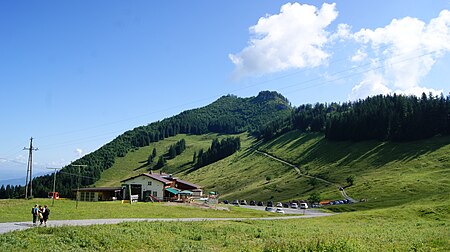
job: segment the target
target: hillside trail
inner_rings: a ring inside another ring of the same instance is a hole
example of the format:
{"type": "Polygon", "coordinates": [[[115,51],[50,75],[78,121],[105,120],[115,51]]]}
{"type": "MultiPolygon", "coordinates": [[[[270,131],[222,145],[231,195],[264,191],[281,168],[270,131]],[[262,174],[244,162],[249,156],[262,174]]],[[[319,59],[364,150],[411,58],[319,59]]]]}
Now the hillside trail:
{"type": "Polygon", "coordinates": [[[323,182],[327,184],[335,186],[340,192],[344,198],[348,200],[353,203],[357,202],[347,194],[343,186],[339,184],[320,178],[302,173],[299,168],[295,165],[279,158],[266,152],[265,152],[252,148],[256,153],[261,154],[267,157],[291,167],[301,176],[307,177],[309,178],[313,178],[323,182]]]}

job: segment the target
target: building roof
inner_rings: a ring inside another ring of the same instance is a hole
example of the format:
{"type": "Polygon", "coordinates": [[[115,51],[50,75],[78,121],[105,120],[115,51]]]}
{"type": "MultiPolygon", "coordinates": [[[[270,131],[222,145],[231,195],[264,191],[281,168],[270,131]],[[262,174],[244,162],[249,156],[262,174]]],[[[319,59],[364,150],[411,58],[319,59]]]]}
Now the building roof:
{"type": "Polygon", "coordinates": [[[163,178],[164,174],[157,174],[144,173],[137,175],[121,181],[122,182],[124,182],[141,176],[145,176],[161,182],[165,184],[170,184],[171,181],[167,180],[168,179],[163,178]]]}
{"type": "Polygon", "coordinates": [[[179,193],[179,194],[190,195],[192,195],[194,193],[188,190],[184,190],[180,192],[179,193]]]}
{"type": "Polygon", "coordinates": [[[176,195],[180,193],[180,190],[179,190],[175,188],[166,188],[165,190],[171,193],[176,195]]]}
{"type": "Polygon", "coordinates": [[[185,181],[177,178],[176,181],[176,183],[183,184],[196,189],[200,189],[201,187],[201,186],[185,181]]]}
{"type": "Polygon", "coordinates": [[[165,184],[166,185],[170,185],[173,181],[179,184],[182,184],[191,188],[195,190],[196,189],[201,189],[201,186],[182,180],[178,178],[173,177],[169,174],[161,173],[163,174],[153,173],[143,173],[138,175],[137,175],[121,181],[121,182],[125,182],[132,179],[142,176],[145,176],[161,182],[165,184]]]}
{"type": "Polygon", "coordinates": [[[98,192],[113,191],[122,190],[122,187],[95,187],[91,188],[81,188],[77,190],[78,189],[73,189],[73,191],[83,191],[94,192],[98,192]]]}

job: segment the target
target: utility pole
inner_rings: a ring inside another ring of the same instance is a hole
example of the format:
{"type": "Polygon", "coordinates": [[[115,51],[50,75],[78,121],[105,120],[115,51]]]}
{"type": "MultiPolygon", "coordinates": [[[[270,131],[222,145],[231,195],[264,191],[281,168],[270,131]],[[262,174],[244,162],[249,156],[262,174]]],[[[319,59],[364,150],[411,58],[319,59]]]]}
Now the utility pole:
{"type": "Polygon", "coordinates": [[[76,200],[76,209],[78,206],[78,199],[79,187],[80,183],[79,182],[80,173],[80,169],[82,166],[83,168],[88,166],[86,165],[78,165],[70,164],[71,166],[78,167],[77,185],[76,200]]]}
{"type": "Polygon", "coordinates": [[[28,186],[29,184],[30,197],[33,197],[32,188],[32,152],[38,150],[38,148],[34,148],[32,142],[33,144],[33,139],[31,136],[30,141],[30,147],[28,148],[24,147],[23,151],[24,150],[28,150],[29,151],[29,155],[27,169],[26,183],[25,192],[25,199],[29,198],[28,197],[28,186]]]}
{"type": "Polygon", "coordinates": [[[52,193],[53,191],[52,198],[52,207],[54,206],[54,202],[56,191],[56,170],[58,169],[62,169],[60,168],[51,168],[47,167],[47,169],[53,169],[54,171],[54,176],[53,189],[52,193]]]}

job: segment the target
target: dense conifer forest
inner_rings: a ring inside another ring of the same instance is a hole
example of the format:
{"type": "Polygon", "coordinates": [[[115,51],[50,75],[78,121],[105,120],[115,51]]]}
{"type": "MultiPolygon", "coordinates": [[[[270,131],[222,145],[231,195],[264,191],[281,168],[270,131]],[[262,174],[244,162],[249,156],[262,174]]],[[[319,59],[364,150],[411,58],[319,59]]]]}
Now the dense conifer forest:
{"type": "Polygon", "coordinates": [[[387,141],[409,141],[427,138],[438,135],[450,134],[450,97],[428,95],[424,94],[420,97],[395,95],[380,95],[357,101],[339,104],[335,103],[328,104],[318,103],[314,105],[308,104],[294,109],[293,113],[281,120],[275,120],[268,123],[253,133],[258,137],[267,140],[293,129],[297,129],[303,132],[324,132],[327,139],[337,141],[349,140],[354,141],[374,140],[387,141]]]}
{"type": "Polygon", "coordinates": [[[194,153],[193,161],[195,162],[195,169],[202,167],[215,162],[224,158],[231,155],[240,149],[240,137],[231,137],[220,140],[214,139],[211,145],[205,153],[201,148],[198,154],[194,153]]]}

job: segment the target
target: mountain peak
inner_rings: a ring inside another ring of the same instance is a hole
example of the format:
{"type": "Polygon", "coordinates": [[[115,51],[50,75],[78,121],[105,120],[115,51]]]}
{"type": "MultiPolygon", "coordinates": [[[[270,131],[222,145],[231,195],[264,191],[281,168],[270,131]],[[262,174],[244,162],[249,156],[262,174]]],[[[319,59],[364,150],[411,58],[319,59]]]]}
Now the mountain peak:
{"type": "Polygon", "coordinates": [[[252,98],[251,102],[257,104],[269,104],[276,105],[277,109],[281,110],[290,108],[291,106],[289,100],[279,93],[275,91],[261,91],[256,97],[252,98]]]}

